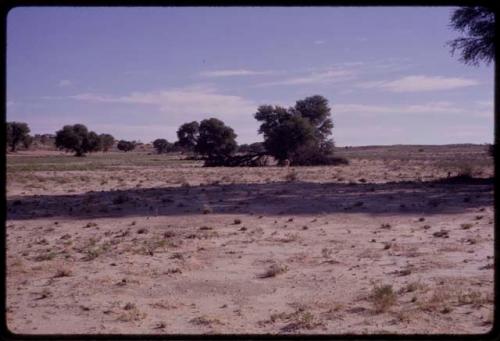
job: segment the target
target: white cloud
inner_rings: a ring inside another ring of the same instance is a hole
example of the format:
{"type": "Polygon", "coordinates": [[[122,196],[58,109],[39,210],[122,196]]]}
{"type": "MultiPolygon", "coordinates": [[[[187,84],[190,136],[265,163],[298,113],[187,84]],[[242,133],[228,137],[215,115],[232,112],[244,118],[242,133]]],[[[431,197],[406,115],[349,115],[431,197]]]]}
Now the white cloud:
{"type": "Polygon", "coordinates": [[[269,82],[261,83],[257,85],[259,86],[289,85],[317,84],[331,83],[354,79],[355,74],[352,70],[342,69],[328,69],[323,71],[316,71],[307,75],[299,77],[293,77],[281,80],[269,82]]]}
{"type": "Polygon", "coordinates": [[[315,39],[314,44],[319,45],[321,45],[325,43],[325,41],[323,40],[316,40],[315,39]]]}
{"type": "Polygon", "coordinates": [[[167,126],[177,127],[186,122],[205,118],[214,117],[220,119],[235,130],[239,142],[255,140],[258,124],[253,117],[259,103],[239,96],[223,94],[212,88],[208,87],[194,86],[194,87],[170,89],[147,92],[134,92],[123,96],[89,93],[83,93],[66,97],[75,100],[94,103],[110,103],[144,105],[152,106],[154,109],[146,109],[154,116],[157,121],[164,122],[167,126]]]}
{"type": "Polygon", "coordinates": [[[64,79],[66,80],[60,80],[58,84],[59,87],[64,87],[71,86],[73,83],[69,80],[64,79]]]}
{"type": "Polygon", "coordinates": [[[415,76],[408,76],[392,81],[377,81],[360,83],[358,86],[364,88],[376,88],[394,92],[417,92],[428,91],[447,90],[464,87],[478,85],[478,81],[472,79],[460,78],[449,78],[437,76],[413,75],[415,76]]]}
{"type": "Polygon", "coordinates": [[[225,70],[220,70],[204,71],[200,73],[201,76],[206,77],[222,77],[243,76],[265,75],[275,73],[272,71],[259,71],[243,69],[227,69],[225,70]]]}
{"type": "Polygon", "coordinates": [[[243,98],[239,96],[229,95],[218,93],[215,89],[207,87],[192,87],[184,88],[172,89],[148,92],[134,92],[125,96],[115,96],[85,93],[69,96],[70,98],[78,100],[94,102],[121,103],[157,105],[162,112],[171,112],[180,114],[191,113],[201,114],[204,113],[235,114],[241,112],[252,112],[256,110],[257,106],[254,102],[243,98]]]}

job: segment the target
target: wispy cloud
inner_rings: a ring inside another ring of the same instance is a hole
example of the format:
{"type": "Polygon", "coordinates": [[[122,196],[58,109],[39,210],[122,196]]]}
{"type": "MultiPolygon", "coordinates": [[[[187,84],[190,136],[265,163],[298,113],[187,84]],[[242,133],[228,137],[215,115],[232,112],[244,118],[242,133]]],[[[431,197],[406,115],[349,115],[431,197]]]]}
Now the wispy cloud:
{"type": "Polygon", "coordinates": [[[323,71],[315,71],[309,74],[302,76],[292,77],[280,80],[268,82],[261,83],[256,86],[291,85],[318,84],[339,82],[342,81],[350,80],[355,78],[355,74],[353,70],[345,69],[328,69],[323,71]]]}
{"type": "Polygon", "coordinates": [[[61,80],[58,82],[58,86],[61,87],[67,87],[72,85],[73,83],[69,80],[63,79],[65,80],[61,80]]]}
{"type": "MultiPolygon", "coordinates": [[[[183,123],[194,120],[198,121],[205,118],[215,117],[220,119],[230,126],[234,128],[240,142],[254,140],[258,126],[252,114],[256,111],[258,104],[252,100],[238,96],[222,93],[216,88],[205,86],[193,86],[184,88],[176,88],[145,92],[134,92],[123,95],[116,95],[96,93],[82,93],[69,96],[46,96],[42,98],[49,100],[74,100],[89,103],[102,103],[122,105],[138,105],[137,111],[129,106],[132,112],[149,112],[152,120],[146,119],[146,121],[155,121],[150,125],[154,131],[166,131],[165,127],[171,127],[171,131],[175,132],[175,129],[183,123]],[[163,126],[161,130],[155,129],[158,125],[163,126]],[[147,106],[150,108],[144,108],[140,106],[147,106]]],[[[117,134],[120,130],[122,135],[128,131],[116,129],[117,134]]],[[[115,107],[114,112],[119,111],[121,107],[115,107]]],[[[135,125],[129,130],[134,130],[135,125]]]]}
{"type": "Polygon", "coordinates": [[[266,75],[275,73],[273,72],[275,71],[261,71],[242,69],[227,69],[223,70],[218,70],[204,71],[200,73],[201,76],[206,77],[224,77],[245,76],[266,75]]]}
{"type": "Polygon", "coordinates": [[[325,41],[323,40],[316,40],[315,39],[314,44],[319,45],[321,45],[325,43],[325,41]]]}
{"type": "Polygon", "coordinates": [[[490,108],[493,110],[494,105],[493,101],[489,100],[478,100],[480,101],[476,101],[476,104],[481,107],[485,107],[490,108]]]}
{"type": "Polygon", "coordinates": [[[336,104],[332,106],[333,113],[356,113],[361,115],[372,114],[422,114],[445,113],[462,113],[466,110],[455,106],[449,102],[442,101],[440,102],[433,102],[422,104],[388,106],[363,104],[336,104]]]}
{"type": "Polygon", "coordinates": [[[376,81],[359,83],[357,87],[366,88],[375,88],[395,92],[420,92],[429,91],[448,90],[470,86],[478,85],[480,83],[474,79],[460,78],[450,78],[438,76],[412,75],[414,76],[408,76],[392,81],[376,81]]]}
{"type": "Polygon", "coordinates": [[[240,96],[228,95],[219,93],[214,88],[206,87],[190,87],[147,92],[134,92],[124,96],[115,96],[103,94],[85,93],[69,96],[68,98],[82,101],[108,103],[144,104],[157,106],[162,112],[166,112],[178,114],[194,114],[199,115],[205,113],[228,115],[241,113],[246,114],[251,113],[256,110],[257,104],[240,96]]]}

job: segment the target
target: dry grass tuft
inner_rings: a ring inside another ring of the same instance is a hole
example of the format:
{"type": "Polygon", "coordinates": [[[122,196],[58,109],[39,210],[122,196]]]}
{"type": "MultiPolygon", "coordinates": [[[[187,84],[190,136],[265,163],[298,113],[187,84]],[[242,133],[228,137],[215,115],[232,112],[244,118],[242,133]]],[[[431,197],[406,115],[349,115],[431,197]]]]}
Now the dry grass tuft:
{"type": "Polygon", "coordinates": [[[388,311],[388,309],[396,303],[397,296],[393,290],[392,285],[383,285],[381,286],[375,286],[372,291],[371,299],[374,306],[376,312],[379,313],[388,311]]]}
{"type": "Polygon", "coordinates": [[[310,330],[322,325],[323,323],[319,320],[310,312],[305,310],[305,308],[298,308],[297,310],[291,313],[286,313],[272,314],[270,318],[269,322],[274,323],[280,320],[288,323],[280,329],[283,332],[293,332],[301,329],[305,329],[310,330]]]}
{"type": "Polygon", "coordinates": [[[462,227],[460,228],[466,230],[471,228],[473,225],[469,223],[464,223],[460,225],[462,227]]]}
{"type": "Polygon", "coordinates": [[[62,268],[57,270],[54,276],[54,278],[67,277],[71,276],[72,272],[70,269],[62,268]]]}
{"type": "Polygon", "coordinates": [[[274,277],[280,274],[282,274],[288,271],[289,270],[288,266],[281,264],[273,263],[267,270],[267,271],[260,275],[259,278],[267,278],[274,277]]]}
{"type": "Polygon", "coordinates": [[[120,313],[118,317],[117,316],[117,320],[123,322],[138,321],[142,320],[147,316],[146,313],[142,312],[132,303],[127,303],[124,307],[124,312],[120,313]]]}
{"type": "Polygon", "coordinates": [[[215,324],[219,325],[223,325],[223,324],[219,319],[215,318],[211,318],[205,315],[191,319],[189,322],[193,323],[191,324],[200,325],[211,326],[215,324]]]}

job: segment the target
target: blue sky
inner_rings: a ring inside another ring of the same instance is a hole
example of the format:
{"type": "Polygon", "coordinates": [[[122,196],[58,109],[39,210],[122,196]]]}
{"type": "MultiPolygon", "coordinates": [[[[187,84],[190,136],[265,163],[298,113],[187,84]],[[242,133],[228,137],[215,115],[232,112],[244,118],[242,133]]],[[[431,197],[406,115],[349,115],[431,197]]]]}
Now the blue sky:
{"type": "Polygon", "coordinates": [[[259,142],[258,123],[252,116],[260,104],[291,106],[298,100],[318,93],[329,99],[334,123],[333,138],[338,146],[353,145],[477,143],[491,143],[493,139],[494,65],[466,66],[450,55],[446,42],[460,35],[448,26],[453,7],[343,7],[259,8],[253,7],[215,8],[132,8],[20,7],[9,12],[7,23],[7,121],[27,121],[33,133],[53,133],[66,124],[82,123],[98,133],[111,133],[117,138],[148,142],[161,137],[175,142],[177,128],[184,122],[212,117],[221,119],[236,131],[238,143],[259,142]]]}

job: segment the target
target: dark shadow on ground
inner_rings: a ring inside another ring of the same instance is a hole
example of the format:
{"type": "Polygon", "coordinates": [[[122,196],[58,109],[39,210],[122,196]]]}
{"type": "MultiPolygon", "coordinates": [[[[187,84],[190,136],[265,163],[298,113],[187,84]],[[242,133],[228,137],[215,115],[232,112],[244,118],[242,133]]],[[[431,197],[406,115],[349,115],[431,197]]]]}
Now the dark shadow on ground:
{"type": "Polygon", "coordinates": [[[378,215],[393,214],[428,214],[461,213],[468,209],[493,205],[493,179],[467,179],[452,179],[427,182],[405,182],[376,184],[372,183],[356,184],[298,182],[284,182],[257,184],[206,185],[187,187],[172,187],[92,192],[74,195],[38,195],[7,200],[7,220],[33,219],[51,217],[78,219],[86,219],[112,217],[165,216],[199,214],[242,214],[273,215],[286,214],[306,215],[340,213],[362,213],[378,215]]]}

